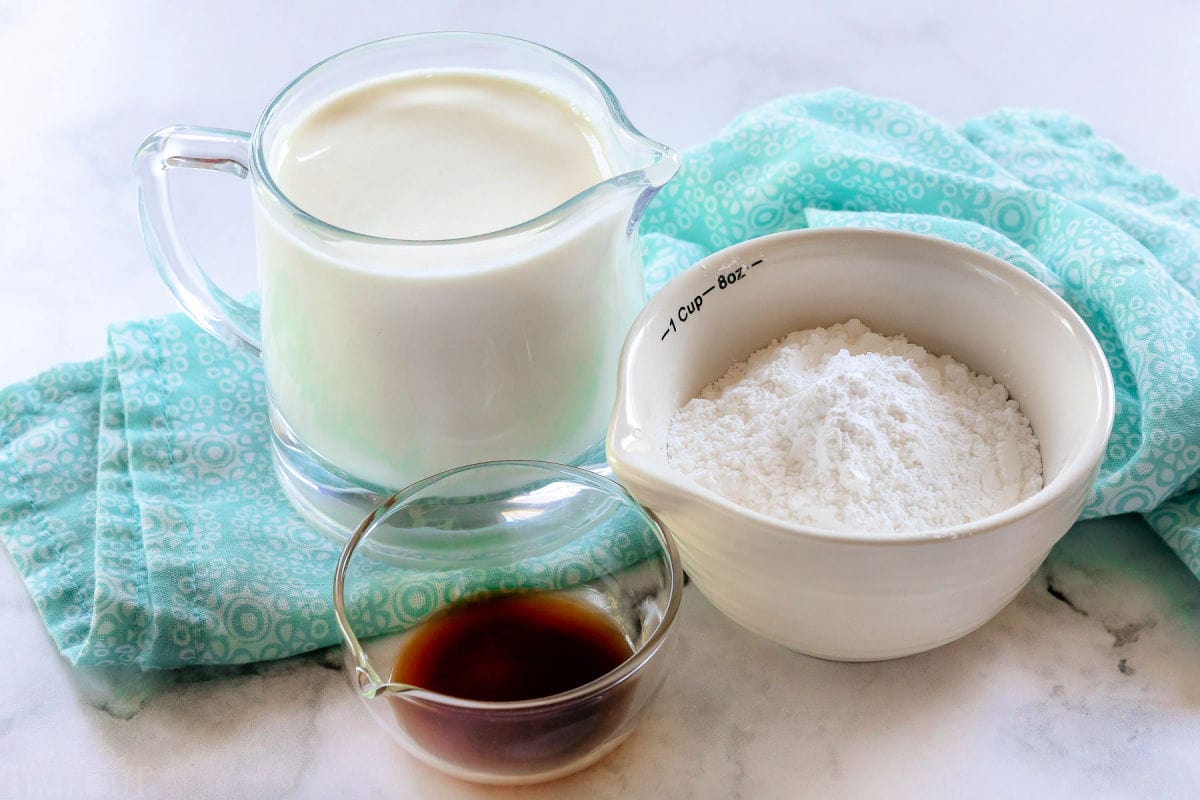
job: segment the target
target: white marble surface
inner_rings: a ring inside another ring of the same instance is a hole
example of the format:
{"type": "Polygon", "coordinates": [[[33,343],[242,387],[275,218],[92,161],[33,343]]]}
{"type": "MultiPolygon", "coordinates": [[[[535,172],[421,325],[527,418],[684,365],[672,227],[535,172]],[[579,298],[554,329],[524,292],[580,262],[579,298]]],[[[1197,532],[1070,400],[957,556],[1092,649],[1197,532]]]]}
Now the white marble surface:
{"type": "MultiPolygon", "coordinates": [[[[642,728],[610,758],[574,778],[535,789],[496,791],[456,782],[415,763],[377,734],[326,654],[237,670],[147,674],[69,668],[56,654],[9,560],[0,556],[0,797],[480,797],[709,798],[1032,796],[1195,797],[1200,788],[1200,586],[1139,521],[1125,519],[1078,526],[1014,603],[975,635],[931,653],[895,662],[857,665],[830,664],[787,652],[734,627],[689,588],[681,617],[679,665],[642,728]]],[[[5,180],[0,209],[0,384],[24,377],[53,362],[98,355],[107,321],[169,311],[173,304],[146,261],[136,226],[129,160],[145,134],[173,122],[248,128],[277,88],[314,60],[363,40],[424,29],[474,29],[516,34],[544,42],[582,59],[609,81],[643,131],[681,147],[702,140],[738,111],[776,95],[836,85],[905,98],[953,122],[1004,105],[1066,108],[1080,114],[1142,165],[1161,171],[1188,191],[1200,192],[1200,165],[1192,134],[1199,129],[1200,5],[1162,0],[1137,5],[1017,1],[992,6],[937,0],[918,3],[425,3],[292,2],[285,5],[219,0],[202,4],[9,2],[0,2],[0,142],[5,180]]],[[[221,176],[201,175],[179,183],[186,234],[213,272],[236,290],[253,286],[245,186],[221,176]]]]}

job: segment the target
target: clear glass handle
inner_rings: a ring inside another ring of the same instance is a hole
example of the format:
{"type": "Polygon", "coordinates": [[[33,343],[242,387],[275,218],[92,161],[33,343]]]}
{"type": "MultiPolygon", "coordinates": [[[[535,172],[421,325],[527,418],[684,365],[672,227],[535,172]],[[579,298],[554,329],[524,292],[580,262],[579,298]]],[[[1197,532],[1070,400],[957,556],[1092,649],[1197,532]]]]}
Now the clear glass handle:
{"type": "Polygon", "coordinates": [[[197,324],[222,340],[258,355],[261,350],[259,311],[235,300],[214,284],[184,247],[178,235],[167,185],[167,170],[178,167],[222,171],[244,179],[249,173],[250,153],[250,135],[244,132],[196,127],[174,126],[158,131],[145,141],[136,155],[134,167],[138,185],[140,222],[147,249],[160,275],[182,307],[197,324]]]}

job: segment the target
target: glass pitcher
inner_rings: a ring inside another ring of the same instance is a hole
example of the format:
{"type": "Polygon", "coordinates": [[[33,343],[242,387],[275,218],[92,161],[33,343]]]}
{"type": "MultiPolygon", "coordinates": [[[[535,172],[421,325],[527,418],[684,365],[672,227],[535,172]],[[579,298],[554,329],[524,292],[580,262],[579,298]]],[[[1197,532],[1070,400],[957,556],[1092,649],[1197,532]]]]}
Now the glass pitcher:
{"type": "Polygon", "coordinates": [[[603,436],[615,395],[616,363],[625,332],[645,299],[636,227],[647,204],[679,168],[676,153],[637,132],[606,85],[587,68],[559,52],[521,40],[483,34],[437,33],[387,39],[348,50],[309,69],[279,93],[264,111],[253,133],[190,127],[169,127],[148,138],[136,157],[140,213],[147,248],[159,272],[185,311],[210,333],[263,358],[276,471],[291,502],[319,528],[343,538],[391,491],[447,468],[486,460],[529,458],[580,464],[603,436]],[[426,241],[390,239],[346,230],[309,214],[280,189],[271,171],[279,149],[304,113],[336,93],[392,75],[432,70],[485,70],[530,83],[563,99],[594,124],[611,176],[539,216],[499,231],[457,239],[426,241]],[[260,308],[238,302],[215,285],[182,246],[172,215],[165,174],[176,167],[217,170],[250,179],[253,188],[260,308]]]}

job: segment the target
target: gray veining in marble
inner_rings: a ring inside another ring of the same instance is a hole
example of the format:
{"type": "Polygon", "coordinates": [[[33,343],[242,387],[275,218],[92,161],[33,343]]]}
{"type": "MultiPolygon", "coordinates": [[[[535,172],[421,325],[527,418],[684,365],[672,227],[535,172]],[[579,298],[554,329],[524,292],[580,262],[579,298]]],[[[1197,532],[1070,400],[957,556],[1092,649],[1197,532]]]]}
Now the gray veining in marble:
{"type": "Polygon", "coordinates": [[[934,796],[1020,797],[1050,791],[1066,796],[1185,797],[1200,778],[1194,755],[1200,736],[1200,586],[1144,525],[1129,518],[1081,524],[1064,540],[1014,604],[972,636],[927,654],[891,662],[841,665],[794,654],[738,629],[689,587],[681,616],[678,666],[644,724],[616,753],[585,773],[545,786],[503,791],[473,786],[443,777],[400,752],[376,730],[342,678],[336,651],[276,663],[220,670],[141,673],[109,669],[66,670],[36,625],[13,625],[20,610],[3,613],[10,640],[6,701],[0,714],[0,752],[11,767],[0,780],[0,796],[25,796],[30,788],[70,789],[75,796],[108,796],[116,781],[127,784],[126,796],[184,796],[188,786],[207,796],[326,797],[351,780],[355,796],[434,797],[789,797],[934,796]]]}

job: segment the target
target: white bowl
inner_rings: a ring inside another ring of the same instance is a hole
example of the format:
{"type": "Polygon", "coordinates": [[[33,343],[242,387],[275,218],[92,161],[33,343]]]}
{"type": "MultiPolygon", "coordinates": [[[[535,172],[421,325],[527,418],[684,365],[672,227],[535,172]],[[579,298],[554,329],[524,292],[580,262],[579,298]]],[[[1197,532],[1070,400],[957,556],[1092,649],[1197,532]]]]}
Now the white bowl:
{"type": "Polygon", "coordinates": [[[912,234],[859,230],[791,231],[741,243],[706,258],[667,284],[646,306],[628,335],[620,361],[618,397],[607,440],[609,464],[634,497],[659,515],[675,536],[687,572],[710,601],[734,621],[793,650],[836,660],[877,660],[922,652],[961,637],[989,620],[1014,597],[1079,514],[1103,456],[1114,413],[1114,388],[1101,347],[1076,313],[1047,287],[1013,266],[967,247],[912,234]],[[1040,492],[1005,511],[965,525],[919,533],[830,532],[769,517],[726,500],[669,466],[665,450],[672,414],[735,363],[789,332],[840,323],[854,317],[885,335],[902,334],[936,354],[947,354],[1006,385],[1030,420],[1041,447],[1046,485],[1040,492]]]}

